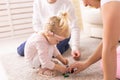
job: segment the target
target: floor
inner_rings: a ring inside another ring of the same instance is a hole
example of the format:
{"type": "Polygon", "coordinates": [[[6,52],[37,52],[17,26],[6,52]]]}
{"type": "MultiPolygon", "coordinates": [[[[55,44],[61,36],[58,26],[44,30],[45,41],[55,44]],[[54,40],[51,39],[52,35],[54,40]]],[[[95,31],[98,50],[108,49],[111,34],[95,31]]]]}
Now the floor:
{"type": "MultiPolygon", "coordinates": [[[[0,49],[0,55],[4,54],[9,53],[15,52],[17,47],[18,46],[24,41],[26,40],[29,35],[25,35],[25,36],[14,37],[8,38],[0,39],[0,46],[1,44],[0,49]]],[[[2,65],[0,60],[0,80],[8,80],[6,74],[6,73],[3,66],[2,65]]]]}
{"type": "Polygon", "coordinates": [[[0,61],[0,80],[8,80],[6,74],[6,73],[3,66],[2,65],[0,61]]]}
{"type": "MultiPolygon", "coordinates": [[[[11,53],[15,52],[18,46],[28,38],[28,35],[27,36],[15,37],[14,38],[2,39],[0,40],[0,55],[4,54],[9,53],[10,55],[11,53]]],[[[6,72],[5,72],[4,67],[2,65],[0,60],[0,80],[9,80],[7,78],[6,72]]],[[[81,37],[86,37],[81,35],[81,37]]],[[[83,47],[84,48],[84,46],[83,47]]],[[[88,50],[88,51],[90,51],[88,50]]],[[[93,40],[94,41],[94,40],[93,40]]],[[[86,42],[87,42],[87,41],[86,42]]],[[[86,43],[87,44],[87,43],[86,43]]],[[[90,44],[91,45],[91,44],[90,44]]],[[[84,57],[84,56],[83,56],[84,57]]],[[[18,77],[17,77],[18,78],[18,77]]],[[[36,77],[35,78],[36,78],[36,77]]],[[[38,78],[39,79],[39,78],[38,78]]],[[[26,79],[25,80],[26,80],[26,79]]]]}
{"type": "MultiPolygon", "coordinates": [[[[69,78],[65,78],[61,75],[56,76],[58,77],[51,78],[47,79],[49,78],[43,76],[39,76],[36,74],[34,74],[33,69],[32,71],[30,67],[29,69],[29,66],[25,63],[23,58],[18,56],[16,56],[16,52],[15,52],[17,47],[24,41],[29,37],[27,36],[23,36],[19,37],[6,39],[1,39],[0,41],[0,45],[5,45],[0,47],[1,51],[0,49],[0,62],[4,64],[0,66],[5,66],[0,69],[0,80],[8,80],[8,79],[10,80],[57,80],[55,79],[62,80],[89,80],[87,79],[92,80],[102,80],[102,73],[99,67],[99,63],[97,63],[86,70],[77,75],[70,75],[70,77],[69,78]],[[1,76],[1,75],[5,75],[3,76],[1,76]],[[12,56],[12,60],[11,58],[12,56]],[[7,79],[5,78],[9,78],[7,79]]],[[[81,34],[80,37],[81,37],[80,41],[81,41],[80,47],[81,45],[81,50],[84,55],[83,54],[81,60],[83,60],[87,58],[87,56],[89,56],[92,51],[94,51],[95,46],[101,41],[99,40],[93,39],[89,38],[89,40],[87,36],[81,34]],[[88,45],[88,44],[92,46],[90,48],[88,45]]],[[[69,51],[68,54],[65,54],[64,56],[66,55],[70,62],[72,63],[74,60],[73,61],[72,57],[68,56],[69,55],[69,51]]]]}

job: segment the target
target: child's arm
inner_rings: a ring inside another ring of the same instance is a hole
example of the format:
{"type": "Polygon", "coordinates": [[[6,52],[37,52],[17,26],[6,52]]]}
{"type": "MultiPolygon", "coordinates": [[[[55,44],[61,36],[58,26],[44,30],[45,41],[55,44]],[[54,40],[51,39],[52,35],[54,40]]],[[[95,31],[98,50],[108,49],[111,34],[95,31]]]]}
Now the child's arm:
{"type": "Polygon", "coordinates": [[[68,63],[68,60],[62,56],[60,52],[58,50],[56,46],[54,48],[54,52],[53,56],[63,63],[65,65],[69,64],[68,63]]]}
{"type": "Polygon", "coordinates": [[[55,57],[65,65],[69,64],[68,63],[68,60],[65,58],[60,54],[55,57]]]}
{"type": "Polygon", "coordinates": [[[64,73],[66,72],[66,67],[59,64],[55,64],[54,68],[52,69],[57,71],[59,72],[64,73]]]}

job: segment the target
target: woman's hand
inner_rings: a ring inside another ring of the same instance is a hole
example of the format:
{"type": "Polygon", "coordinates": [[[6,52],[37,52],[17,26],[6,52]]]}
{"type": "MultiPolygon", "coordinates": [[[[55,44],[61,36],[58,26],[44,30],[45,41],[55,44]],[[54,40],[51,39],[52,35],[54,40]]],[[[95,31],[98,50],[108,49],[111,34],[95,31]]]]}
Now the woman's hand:
{"type": "Polygon", "coordinates": [[[85,6],[89,6],[97,8],[101,7],[100,6],[100,0],[83,0],[83,2],[85,6]]]}
{"type": "Polygon", "coordinates": [[[81,62],[78,61],[74,63],[67,68],[67,72],[73,73],[76,74],[80,72],[81,71],[82,71],[88,67],[87,63],[85,61],[81,62]],[[75,70],[74,71],[74,72],[71,71],[75,70]]]}

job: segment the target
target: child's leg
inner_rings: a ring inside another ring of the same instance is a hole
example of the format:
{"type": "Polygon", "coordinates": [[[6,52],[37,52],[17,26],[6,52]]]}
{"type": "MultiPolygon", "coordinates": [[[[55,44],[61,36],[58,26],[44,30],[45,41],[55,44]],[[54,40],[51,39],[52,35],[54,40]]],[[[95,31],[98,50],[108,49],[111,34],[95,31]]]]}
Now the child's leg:
{"type": "Polygon", "coordinates": [[[62,41],[58,44],[57,43],[57,47],[61,54],[63,54],[67,49],[68,51],[69,46],[69,42],[70,38],[68,38],[62,41]]]}

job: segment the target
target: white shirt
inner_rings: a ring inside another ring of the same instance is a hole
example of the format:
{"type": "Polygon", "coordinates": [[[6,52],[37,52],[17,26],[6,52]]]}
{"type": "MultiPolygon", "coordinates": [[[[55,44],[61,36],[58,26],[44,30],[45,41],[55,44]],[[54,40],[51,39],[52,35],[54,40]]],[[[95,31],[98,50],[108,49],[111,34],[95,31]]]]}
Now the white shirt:
{"type": "Polygon", "coordinates": [[[69,25],[70,25],[71,33],[71,37],[70,42],[71,40],[71,46],[72,50],[78,50],[79,46],[80,42],[79,44],[80,29],[78,25],[77,24],[77,17],[76,19],[74,8],[70,0],[57,0],[55,3],[51,4],[48,3],[47,0],[34,0],[33,9],[33,22],[32,20],[33,24],[33,28],[36,32],[37,31],[43,30],[44,26],[48,19],[50,17],[54,15],[54,16],[57,15],[62,11],[68,11],[71,22],[69,25]]]}
{"type": "Polygon", "coordinates": [[[101,0],[101,6],[108,2],[113,1],[120,1],[120,0],[101,0]]]}

